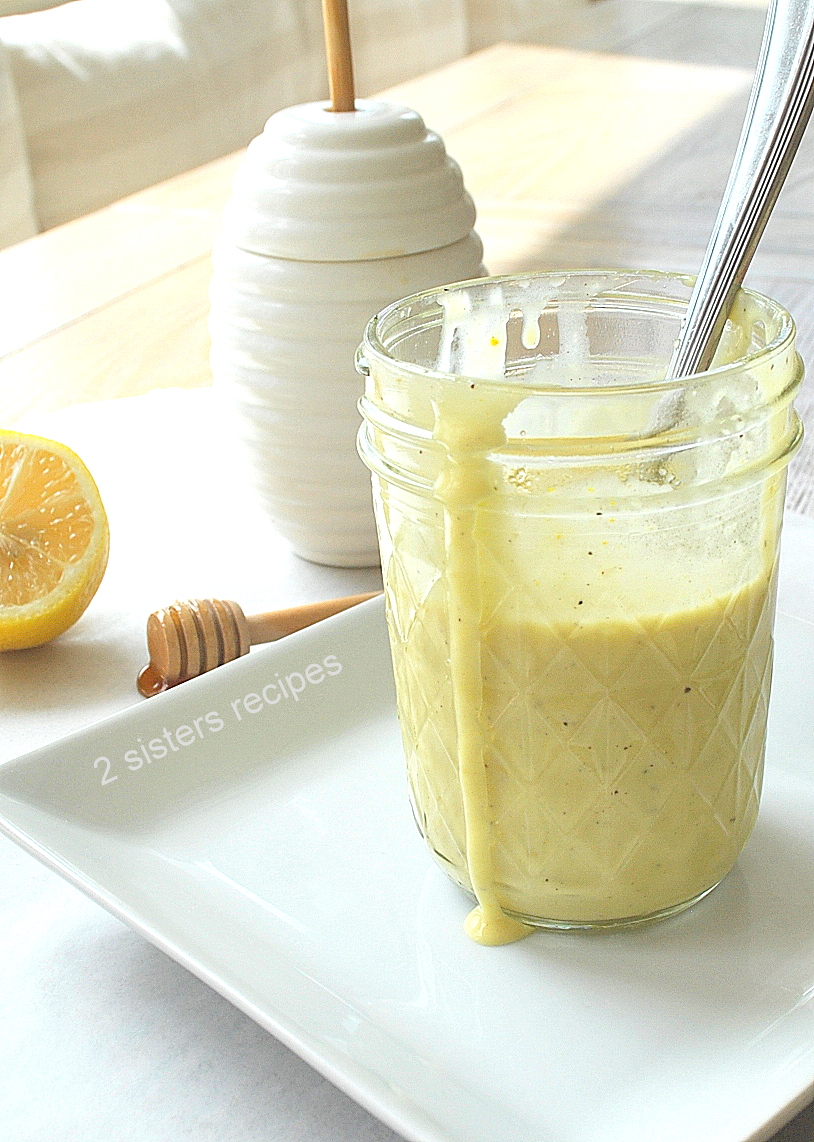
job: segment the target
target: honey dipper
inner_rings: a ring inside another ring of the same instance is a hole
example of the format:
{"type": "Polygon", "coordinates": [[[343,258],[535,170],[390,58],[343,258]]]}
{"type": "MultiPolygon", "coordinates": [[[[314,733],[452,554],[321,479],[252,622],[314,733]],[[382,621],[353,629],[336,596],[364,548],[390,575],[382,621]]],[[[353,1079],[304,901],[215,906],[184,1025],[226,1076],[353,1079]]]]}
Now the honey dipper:
{"type": "Polygon", "coordinates": [[[150,660],[138,675],[137,688],[144,697],[152,696],[248,653],[252,645],[275,640],[374,597],[379,592],[375,592],[312,603],[247,617],[236,601],[209,599],[177,601],[151,614],[147,622],[147,641],[150,660]]]}

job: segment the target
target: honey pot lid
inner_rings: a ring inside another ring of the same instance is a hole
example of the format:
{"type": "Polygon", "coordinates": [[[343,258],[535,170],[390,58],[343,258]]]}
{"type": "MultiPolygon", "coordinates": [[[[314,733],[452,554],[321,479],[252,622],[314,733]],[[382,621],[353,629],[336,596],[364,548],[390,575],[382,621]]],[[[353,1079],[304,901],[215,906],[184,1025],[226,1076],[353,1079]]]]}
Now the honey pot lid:
{"type": "Polygon", "coordinates": [[[224,213],[222,238],[249,252],[299,260],[354,261],[400,256],[440,248],[467,237],[475,221],[474,203],[465,189],[459,165],[448,155],[440,135],[428,129],[419,113],[401,105],[372,100],[357,100],[354,112],[333,112],[327,102],[315,102],[287,108],[271,115],[262,133],[250,145],[234,180],[232,194],[224,213]]]}

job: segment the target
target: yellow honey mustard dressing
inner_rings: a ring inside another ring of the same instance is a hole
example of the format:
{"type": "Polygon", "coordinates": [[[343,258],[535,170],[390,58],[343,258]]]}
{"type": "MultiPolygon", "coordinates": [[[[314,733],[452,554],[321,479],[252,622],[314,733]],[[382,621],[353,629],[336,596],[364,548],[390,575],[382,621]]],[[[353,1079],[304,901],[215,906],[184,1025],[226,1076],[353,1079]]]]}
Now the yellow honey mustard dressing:
{"type": "Polygon", "coordinates": [[[465,931],[477,942],[491,946],[514,942],[534,930],[526,924],[507,916],[497,898],[492,857],[491,813],[484,750],[483,668],[481,660],[480,589],[473,528],[477,521],[477,504],[491,492],[487,450],[506,442],[501,420],[516,398],[505,409],[490,401],[481,417],[459,416],[459,409],[467,405],[465,389],[452,390],[437,410],[435,436],[447,449],[448,461],[434,489],[444,508],[449,659],[450,709],[454,711],[458,774],[463,805],[467,875],[478,904],[465,921],[465,931]]]}
{"type": "MultiPolygon", "coordinates": [[[[641,587],[631,593],[630,574],[602,546],[542,524],[533,557],[544,580],[554,586],[544,604],[508,612],[498,604],[506,584],[493,574],[507,540],[505,517],[482,506],[494,492],[497,468],[488,453],[506,442],[502,422],[520,398],[472,392],[464,381],[436,407],[435,435],[448,457],[434,490],[444,509],[446,573],[421,604],[417,628],[435,639],[448,628],[449,676],[418,688],[428,695],[441,688],[444,701],[400,710],[415,804],[425,836],[443,864],[479,901],[465,923],[470,937],[489,946],[512,942],[534,930],[523,918],[566,924],[624,922],[668,911],[707,892],[729,871],[754,824],[758,808],[772,646],[771,567],[734,592],[724,593],[696,582],[672,612],[648,595],[648,582],[658,582],[658,568],[640,567],[641,587]],[[639,597],[635,609],[615,604],[620,595],[639,597]],[[458,781],[450,780],[449,759],[454,751],[458,781]]],[[[427,670],[425,650],[418,638],[394,648],[395,673],[415,677],[427,670]]]]}
{"type": "Polygon", "coordinates": [[[784,410],[790,385],[800,382],[791,345],[781,358],[761,355],[768,329],[764,303],[739,294],[722,337],[714,366],[755,359],[730,377],[684,392],[648,393],[636,335],[631,358],[615,363],[610,307],[595,305],[595,275],[545,276],[447,287],[432,298],[443,310],[435,361],[425,311],[393,313],[393,377],[387,369],[372,383],[372,395],[416,432],[389,435],[370,418],[400,728],[415,819],[433,855],[478,904],[465,920],[467,933],[482,944],[512,943],[537,927],[621,926],[676,912],[712,889],[731,869],[757,820],[772,660],[776,551],[782,513],[783,467],[797,445],[784,410]],[[761,423],[738,419],[741,409],[778,410],[761,423]],[[423,369],[401,376],[397,362],[415,357],[423,369]],[[592,400],[582,387],[611,388],[610,400],[592,400]]]}

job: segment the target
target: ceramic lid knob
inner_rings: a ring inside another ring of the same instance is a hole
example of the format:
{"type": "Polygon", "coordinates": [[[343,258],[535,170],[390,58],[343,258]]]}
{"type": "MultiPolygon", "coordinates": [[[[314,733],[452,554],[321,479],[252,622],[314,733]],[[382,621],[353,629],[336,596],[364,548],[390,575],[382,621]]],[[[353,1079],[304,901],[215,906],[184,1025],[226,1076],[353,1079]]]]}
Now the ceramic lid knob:
{"type": "Polygon", "coordinates": [[[325,101],[290,107],[271,115],[262,134],[251,143],[235,178],[232,196],[225,210],[223,237],[243,250],[276,257],[318,261],[355,261],[400,256],[440,248],[467,237],[475,221],[475,207],[463,184],[460,168],[447,154],[441,137],[427,129],[419,113],[401,105],[360,99],[354,112],[333,113],[325,101]]]}

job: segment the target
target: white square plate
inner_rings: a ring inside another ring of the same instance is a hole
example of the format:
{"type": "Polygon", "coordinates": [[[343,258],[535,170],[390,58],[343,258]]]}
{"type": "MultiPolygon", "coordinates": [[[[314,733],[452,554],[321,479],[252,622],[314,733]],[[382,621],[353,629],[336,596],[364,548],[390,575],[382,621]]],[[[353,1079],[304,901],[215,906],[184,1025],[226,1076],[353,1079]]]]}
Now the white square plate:
{"type": "Polygon", "coordinates": [[[394,1129],[419,1142],[720,1142],[766,1139],[813,1095],[814,1071],[814,624],[780,615],[765,792],[758,825],[734,871],[716,891],[688,913],[648,929],[607,935],[540,933],[518,944],[490,950],[469,942],[461,927],[470,903],[432,863],[409,815],[382,604],[376,599],[0,768],[0,829],[216,989],[394,1129]]]}

